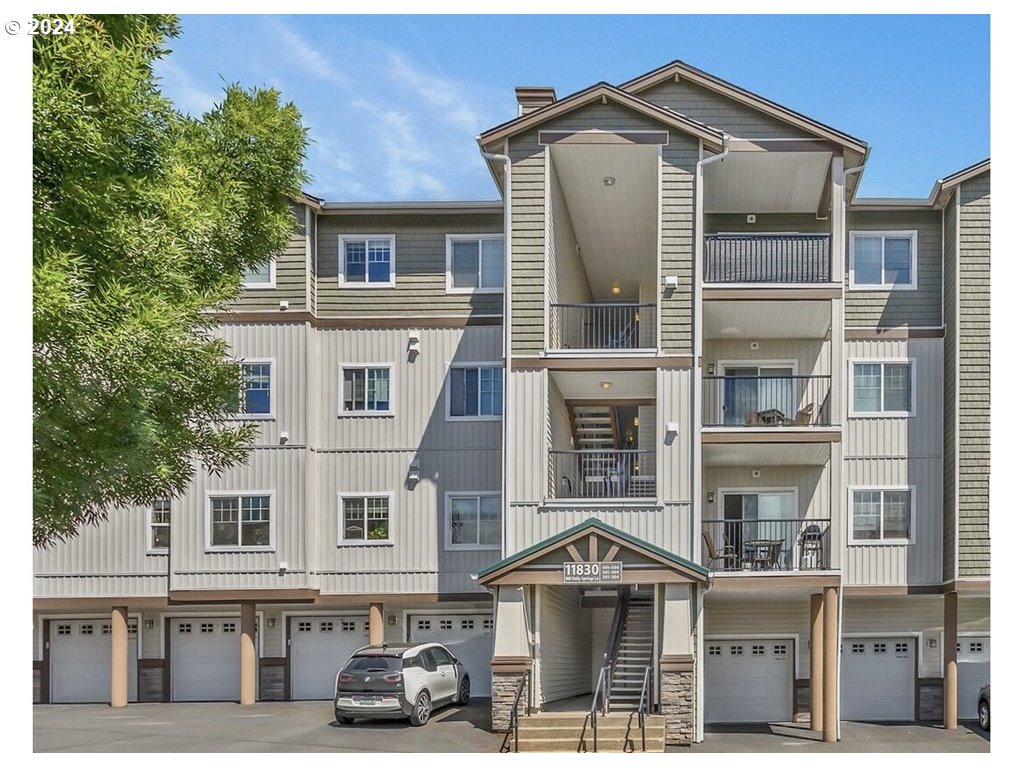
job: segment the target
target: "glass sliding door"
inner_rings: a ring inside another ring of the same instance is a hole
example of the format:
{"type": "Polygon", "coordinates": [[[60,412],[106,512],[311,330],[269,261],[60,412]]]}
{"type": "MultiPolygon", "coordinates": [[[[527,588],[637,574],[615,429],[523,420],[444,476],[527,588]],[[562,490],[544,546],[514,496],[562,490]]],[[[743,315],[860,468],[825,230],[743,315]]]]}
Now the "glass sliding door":
{"type": "Polygon", "coordinates": [[[723,425],[757,424],[758,420],[772,417],[790,419],[794,418],[796,407],[796,396],[793,380],[794,370],[792,364],[777,364],[773,365],[726,366],[724,370],[723,389],[723,425]]]}

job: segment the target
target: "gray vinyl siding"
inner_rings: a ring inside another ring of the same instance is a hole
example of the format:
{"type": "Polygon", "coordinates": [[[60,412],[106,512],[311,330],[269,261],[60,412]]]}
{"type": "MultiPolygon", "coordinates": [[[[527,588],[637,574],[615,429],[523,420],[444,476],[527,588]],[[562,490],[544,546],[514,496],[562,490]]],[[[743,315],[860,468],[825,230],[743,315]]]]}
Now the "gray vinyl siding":
{"type": "Polygon", "coordinates": [[[705,218],[705,234],[722,233],[769,233],[774,232],[797,233],[830,233],[830,224],[828,220],[819,220],[814,213],[758,213],[755,224],[747,224],[745,214],[708,214],[705,218]]]}
{"type": "Polygon", "coordinates": [[[944,222],[943,232],[944,252],[944,321],[943,358],[943,421],[944,485],[943,498],[944,520],[943,577],[947,580],[956,578],[957,480],[956,450],[957,430],[956,420],[957,410],[957,382],[958,376],[957,353],[959,327],[958,316],[957,271],[958,260],[957,221],[959,213],[954,195],[943,212],[944,222]]]}
{"type": "Polygon", "coordinates": [[[545,218],[545,151],[537,142],[536,134],[530,133],[515,137],[509,141],[509,155],[511,159],[511,237],[512,241],[511,312],[512,354],[517,355],[537,355],[543,350],[545,320],[544,313],[544,245],[546,225],[545,218]]]}
{"type": "Polygon", "coordinates": [[[590,618],[587,611],[581,607],[577,588],[540,586],[538,590],[539,596],[539,615],[540,703],[546,703],[590,692],[592,685],[590,677],[591,633],[587,631],[590,618]]]}
{"type": "Polygon", "coordinates": [[[548,444],[552,449],[571,450],[575,447],[573,438],[572,427],[569,411],[565,403],[564,398],[557,384],[553,379],[549,378],[548,384],[549,392],[548,400],[549,404],[548,418],[549,422],[549,437],[548,444]]]}
{"type": "Polygon", "coordinates": [[[959,339],[959,524],[959,577],[988,576],[990,572],[989,512],[990,426],[990,270],[991,266],[990,211],[990,174],[986,174],[963,183],[961,190],[959,253],[960,286],[958,323],[959,339]]]}
{"type": "Polygon", "coordinates": [[[306,291],[308,254],[308,244],[306,228],[306,206],[296,204],[291,207],[295,223],[295,228],[281,252],[275,256],[275,267],[276,275],[274,288],[242,288],[239,297],[228,305],[228,309],[236,311],[278,311],[282,300],[288,301],[288,311],[307,309],[306,291]]]}
{"type": "Polygon", "coordinates": [[[503,310],[502,293],[446,294],[446,234],[502,234],[504,230],[503,214],[499,211],[492,214],[461,215],[440,213],[429,215],[321,215],[317,221],[316,246],[316,279],[317,315],[325,317],[369,318],[387,316],[444,317],[474,315],[501,315],[503,310]],[[339,235],[395,235],[395,287],[364,288],[339,287],[339,235]]]}
{"type": "Polygon", "coordinates": [[[941,211],[863,211],[851,210],[847,218],[846,242],[851,231],[888,231],[917,230],[917,290],[889,290],[874,291],[850,290],[850,274],[853,256],[852,251],[848,246],[846,272],[845,327],[865,328],[885,328],[902,326],[923,327],[938,327],[942,321],[942,250],[943,228],[941,211]]]}
{"type": "Polygon", "coordinates": [[[736,137],[747,138],[790,138],[811,136],[806,132],[727,97],[719,95],[705,88],[686,81],[666,81],[638,93],[639,97],[658,105],[672,109],[700,122],[736,137]]]}
{"type": "MultiPolygon", "coordinates": [[[[659,368],[656,373],[656,414],[657,436],[656,469],[658,498],[668,504],[688,504],[692,499],[692,475],[691,468],[692,456],[690,440],[691,430],[700,428],[693,425],[692,412],[692,397],[694,368],[659,368]],[[676,422],[679,427],[679,434],[669,439],[665,431],[668,422],[676,422]]],[[[684,549],[672,549],[666,543],[661,546],[685,557],[692,547],[688,541],[683,540],[684,549]]]]}
{"type": "Polygon", "coordinates": [[[796,362],[795,375],[801,376],[818,375],[828,375],[830,371],[830,342],[811,339],[759,339],[759,349],[755,351],[750,350],[750,340],[710,339],[705,341],[703,361],[706,370],[707,364],[716,364],[715,375],[720,376],[724,375],[723,362],[733,363],[748,360],[763,362],[767,361],[796,362]]]}
{"type": "Polygon", "coordinates": [[[698,144],[693,138],[676,132],[670,132],[670,144],[663,148],[661,162],[661,274],[678,276],[678,288],[669,294],[662,294],[660,305],[660,326],[661,350],[668,354],[689,354],[693,349],[694,236],[695,194],[694,184],[696,164],[698,159],[698,144]]]}
{"type": "Polygon", "coordinates": [[[715,503],[704,501],[702,519],[706,521],[722,519],[722,505],[721,498],[723,489],[795,488],[797,493],[796,517],[826,520],[831,519],[830,500],[830,471],[827,466],[762,466],[760,479],[752,480],[750,467],[725,467],[713,466],[704,468],[702,488],[705,494],[715,492],[715,503]]]}

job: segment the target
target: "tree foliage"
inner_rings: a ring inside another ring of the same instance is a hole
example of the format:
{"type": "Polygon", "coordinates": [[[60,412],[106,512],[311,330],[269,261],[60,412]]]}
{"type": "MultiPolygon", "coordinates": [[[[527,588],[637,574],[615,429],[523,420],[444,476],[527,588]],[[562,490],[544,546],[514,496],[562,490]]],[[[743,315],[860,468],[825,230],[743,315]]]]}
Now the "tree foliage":
{"type": "Polygon", "coordinates": [[[33,58],[33,291],[34,543],[38,546],[72,536],[80,526],[102,519],[112,507],[142,504],[185,488],[199,466],[214,473],[245,459],[252,436],[250,426],[224,419],[224,408],[239,391],[239,374],[223,341],[214,336],[210,313],[238,294],[242,272],[265,261],[283,246],[294,222],[289,206],[304,178],[301,169],[306,138],[296,106],[281,103],[277,91],[227,86],[221,103],[197,120],[177,112],[159,90],[151,67],[180,28],[173,15],[119,16],[76,16],[74,35],[34,37],[33,58]]]}

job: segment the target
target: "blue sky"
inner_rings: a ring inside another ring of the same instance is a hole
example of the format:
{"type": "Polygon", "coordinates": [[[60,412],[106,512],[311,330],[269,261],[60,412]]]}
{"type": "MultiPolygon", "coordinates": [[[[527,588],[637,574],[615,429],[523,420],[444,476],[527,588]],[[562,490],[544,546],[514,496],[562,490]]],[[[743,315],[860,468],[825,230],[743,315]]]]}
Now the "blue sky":
{"type": "Polygon", "coordinates": [[[183,110],[198,114],[216,102],[226,82],[274,87],[300,108],[312,139],[308,152],[309,192],[333,200],[495,199],[498,193],[479,155],[474,136],[515,115],[515,85],[553,85],[560,97],[602,80],[618,84],[677,58],[867,141],[873,147],[859,196],[927,196],[935,179],[989,156],[989,21],[987,16],[300,16],[185,16],[171,54],[156,67],[166,93],[183,110]]]}

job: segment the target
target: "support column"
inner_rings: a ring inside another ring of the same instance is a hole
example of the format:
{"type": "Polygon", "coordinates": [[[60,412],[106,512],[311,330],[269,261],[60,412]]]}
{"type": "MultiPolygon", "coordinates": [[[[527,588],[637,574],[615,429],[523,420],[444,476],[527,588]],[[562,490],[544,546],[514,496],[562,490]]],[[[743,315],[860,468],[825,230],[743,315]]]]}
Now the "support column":
{"type": "Polygon", "coordinates": [[[957,708],[958,690],[957,641],[958,629],[958,596],[956,592],[951,592],[944,595],[944,623],[943,646],[944,677],[943,686],[943,727],[948,730],[957,728],[958,714],[957,708]]]}
{"type": "Polygon", "coordinates": [[[823,591],[823,611],[824,615],[823,640],[823,701],[822,706],[823,720],[822,724],[823,742],[834,743],[838,738],[838,587],[825,587],[823,591]]]}
{"type": "Polygon", "coordinates": [[[810,603],[810,729],[819,733],[822,729],[823,717],[823,679],[824,667],[823,646],[824,622],[823,613],[823,595],[819,593],[811,595],[810,603]]]}
{"type": "Polygon", "coordinates": [[[111,620],[111,651],[110,706],[114,708],[126,707],[128,700],[128,692],[129,688],[128,679],[129,670],[128,657],[128,633],[127,606],[117,606],[112,609],[111,620]]]}
{"type": "Polygon", "coordinates": [[[692,642],[693,618],[692,606],[693,598],[691,585],[683,583],[667,583],[664,588],[664,611],[663,632],[659,662],[660,680],[660,712],[665,718],[665,744],[688,745],[694,741],[694,650],[692,642]]]}
{"type": "Polygon", "coordinates": [[[372,645],[379,645],[384,643],[383,603],[371,603],[369,606],[369,643],[372,645]]]}
{"type": "Polygon", "coordinates": [[[239,701],[241,705],[254,705],[256,698],[256,670],[257,660],[255,640],[256,628],[256,621],[255,602],[247,601],[240,604],[241,619],[240,648],[240,686],[239,701]]]}

